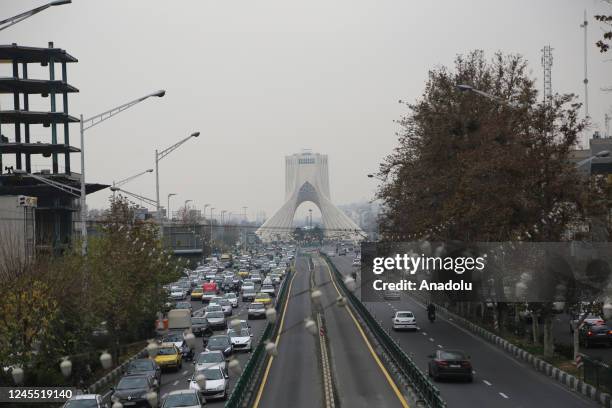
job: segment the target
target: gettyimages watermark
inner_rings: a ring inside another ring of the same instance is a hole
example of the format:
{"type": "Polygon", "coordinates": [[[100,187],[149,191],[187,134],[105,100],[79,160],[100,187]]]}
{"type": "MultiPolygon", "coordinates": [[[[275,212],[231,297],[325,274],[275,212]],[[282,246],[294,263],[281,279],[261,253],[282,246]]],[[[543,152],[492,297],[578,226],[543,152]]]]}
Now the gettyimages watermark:
{"type": "Polygon", "coordinates": [[[480,243],[415,241],[409,242],[375,243],[366,242],[361,244],[361,296],[364,301],[382,301],[384,293],[411,292],[428,296],[434,292],[437,299],[445,299],[458,301],[507,302],[549,302],[570,303],[577,302],[612,301],[612,243],[554,242],[514,242],[480,243]]]}

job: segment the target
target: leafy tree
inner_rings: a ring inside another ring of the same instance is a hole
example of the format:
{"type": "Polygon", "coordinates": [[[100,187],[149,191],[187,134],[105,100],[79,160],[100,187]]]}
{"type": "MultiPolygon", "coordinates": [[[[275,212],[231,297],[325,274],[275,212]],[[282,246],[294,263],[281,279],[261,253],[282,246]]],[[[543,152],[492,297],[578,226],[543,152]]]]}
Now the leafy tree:
{"type": "MultiPolygon", "coordinates": [[[[423,95],[415,103],[407,104],[410,112],[400,120],[399,146],[389,155],[381,166],[379,174],[386,182],[379,188],[378,197],[384,201],[380,228],[383,239],[406,240],[424,237],[434,240],[449,241],[493,242],[518,240],[537,241],[557,241],[561,239],[569,222],[574,219],[582,188],[579,177],[568,157],[585,124],[577,118],[579,106],[573,95],[555,95],[549,105],[537,101],[538,93],[533,80],[528,75],[528,64],[521,56],[497,54],[490,60],[485,59],[483,52],[475,51],[467,55],[456,57],[454,72],[442,66],[431,71],[423,95]],[[458,84],[466,84],[495,96],[499,100],[492,100],[472,92],[461,92],[458,84]]],[[[552,336],[548,336],[544,352],[552,354],[552,336]]]]}

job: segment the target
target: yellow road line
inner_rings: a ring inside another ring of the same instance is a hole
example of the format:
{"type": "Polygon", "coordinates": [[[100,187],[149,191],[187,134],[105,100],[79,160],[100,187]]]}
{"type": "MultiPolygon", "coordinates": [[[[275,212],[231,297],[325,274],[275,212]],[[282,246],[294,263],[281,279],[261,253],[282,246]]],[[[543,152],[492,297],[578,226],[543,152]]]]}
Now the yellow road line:
{"type": "MultiPolygon", "coordinates": [[[[397,386],[375,352],[359,323],[347,305],[344,309],[347,311],[360,333],[370,352],[372,356],[383,373],[387,381],[393,390],[400,402],[404,408],[410,408],[407,402],[397,386]]],[[[327,262],[328,261],[324,261],[329,273],[330,279],[333,285],[339,296],[341,296],[341,293],[336,285],[330,268],[327,262]]]]}
{"type": "MultiPolygon", "coordinates": [[[[279,331],[275,340],[275,344],[277,347],[281,336],[287,309],[291,293],[293,281],[298,272],[296,266],[295,271],[292,277],[289,286],[285,305],[284,306],[280,324],[279,331]]],[[[263,379],[258,391],[255,402],[254,403],[253,408],[258,408],[261,397],[266,384],[269,373],[274,358],[273,354],[269,360],[265,370],[263,379]]]]}

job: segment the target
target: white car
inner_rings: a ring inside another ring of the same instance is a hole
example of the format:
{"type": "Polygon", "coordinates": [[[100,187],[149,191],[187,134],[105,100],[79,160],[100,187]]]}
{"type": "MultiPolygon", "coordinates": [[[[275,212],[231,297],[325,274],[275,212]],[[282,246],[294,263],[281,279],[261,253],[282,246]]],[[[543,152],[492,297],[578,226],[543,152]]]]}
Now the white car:
{"type": "Polygon", "coordinates": [[[217,366],[199,371],[195,371],[189,382],[189,389],[195,390],[199,392],[201,396],[207,400],[216,399],[226,399],[228,395],[229,381],[229,377],[221,367],[217,366]],[[206,380],[203,390],[197,383],[196,378],[199,374],[203,374],[206,380]]]}
{"type": "Polygon", "coordinates": [[[250,352],[252,349],[252,340],[251,342],[252,334],[248,328],[242,328],[240,329],[228,329],[227,333],[230,338],[231,343],[232,341],[234,351],[238,351],[243,350],[250,352]]]}
{"type": "Polygon", "coordinates": [[[361,264],[360,258],[355,258],[352,263],[353,266],[360,266],[361,264]]]}
{"type": "Polygon", "coordinates": [[[269,284],[263,284],[260,290],[260,292],[265,293],[267,293],[272,297],[276,296],[275,289],[272,283],[269,284]]]}
{"type": "Polygon", "coordinates": [[[166,395],[162,403],[161,408],[201,408],[204,406],[205,402],[204,398],[201,397],[199,392],[190,388],[189,390],[178,390],[172,391],[166,395]]]}
{"type": "Polygon", "coordinates": [[[393,329],[396,330],[406,329],[413,330],[418,330],[416,319],[414,315],[411,311],[397,311],[393,317],[393,329]]]}
{"type": "Polygon", "coordinates": [[[170,297],[174,300],[182,300],[186,299],[187,295],[187,291],[182,287],[178,286],[173,286],[170,291],[170,297]]]}
{"type": "Polygon", "coordinates": [[[241,290],[242,292],[250,290],[251,291],[255,291],[255,284],[251,282],[246,282],[242,284],[241,290]]]}
{"type": "Polygon", "coordinates": [[[96,408],[110,408],[110,403],[106,402],[103,402],[102,396],[98,394],[83,394],[79,395],[76,395],[70,398],[61,408],[79,408],[83,407],[96,408]]]}
{"type": "Polygon", "coordinates": [[[232,306],[234,308],[238,307],[238,298],[236,294],[232,292],[231,292],[224,294],[224,298],[228,300],[232,306]]]}

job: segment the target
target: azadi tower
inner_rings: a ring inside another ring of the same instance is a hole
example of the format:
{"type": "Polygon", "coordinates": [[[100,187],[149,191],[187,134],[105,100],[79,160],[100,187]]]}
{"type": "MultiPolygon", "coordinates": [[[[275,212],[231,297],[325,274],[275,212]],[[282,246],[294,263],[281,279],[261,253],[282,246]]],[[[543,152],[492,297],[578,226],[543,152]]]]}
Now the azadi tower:
{"type": "Polygon", "coordinates": [[[331,202],[329,186],[328,161],[327,155],[303,151],[302,153],[294,154],[285,158],[285,202],[281,208],[258,229],[257,233],[263,241],[277,240],[287,238],[293,231],[293,221],[296,210],[300,204],[307,201],[315,204],[319,209],[322,215],[323,228],[326,236],[348,239],[362,239],[366,235],[352,220],[331,202]]]}

